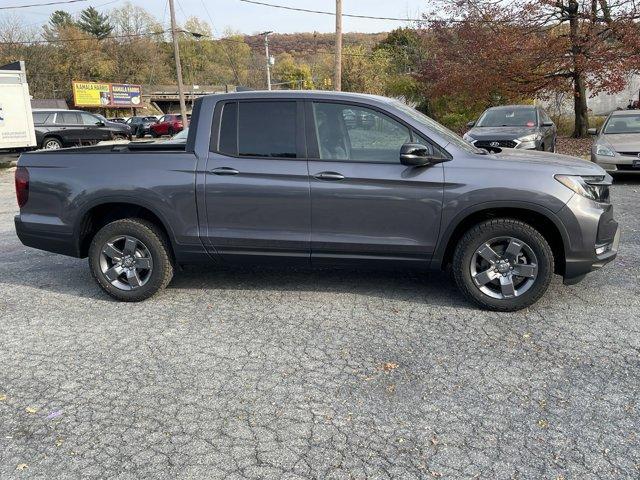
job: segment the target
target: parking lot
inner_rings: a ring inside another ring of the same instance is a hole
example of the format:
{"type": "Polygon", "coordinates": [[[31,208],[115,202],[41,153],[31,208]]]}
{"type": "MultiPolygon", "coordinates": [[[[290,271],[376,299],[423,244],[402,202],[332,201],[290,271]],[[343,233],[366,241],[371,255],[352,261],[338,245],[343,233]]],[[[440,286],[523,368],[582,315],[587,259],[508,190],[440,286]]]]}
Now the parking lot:
{"type": "Polygon", "coordinates": [[[85,261],[24,248],[14,234],[13,170],[0,171],[0,478],[17,478],[331,478],[639,479],[640,473],[640,177],[620,180],[611,192],[623,234],[618,260],[575,286],[564,287],[558,278],[538,305],[518,313],[498,314],[478,310],[464,301],[446,275],[389,272],[258,270],[217,270],[194,266],[179,273],[166,291],[143,304],[116,303],[105,296],[94,283],[85,261]]]}

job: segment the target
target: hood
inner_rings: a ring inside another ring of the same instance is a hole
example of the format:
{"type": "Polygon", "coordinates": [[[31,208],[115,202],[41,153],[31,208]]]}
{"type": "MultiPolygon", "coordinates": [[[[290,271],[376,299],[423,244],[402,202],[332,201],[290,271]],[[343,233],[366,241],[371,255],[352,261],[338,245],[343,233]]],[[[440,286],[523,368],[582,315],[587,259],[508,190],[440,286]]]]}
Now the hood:
{"type": "Polygon", "coordinates": [[[616,152],[640,152],[640,133],[630,133],[628,134],[603,134],[598,140],[599,143],[605,143],[611,146],[616,152]]]}
{"type": "Polygon", "coordinates": [[[514,140],[520,137],[531,134],[536,133],[536,127],[517,126],[519,127],[473,127],[467,134],[477,140],[514,140]]]}
{"type": "Polygon", "coordinates": [[[495,157],[513,162],[521,162],[529,165],[533,164],[537,164],[542,167],[547,166],[552,168],[554,174],[598,175],[605,175],[605,171],[601,167],[590,161],[571,156],[541,151],[510,149],[503,149],[501,153],[494,154],[495,157]]]}

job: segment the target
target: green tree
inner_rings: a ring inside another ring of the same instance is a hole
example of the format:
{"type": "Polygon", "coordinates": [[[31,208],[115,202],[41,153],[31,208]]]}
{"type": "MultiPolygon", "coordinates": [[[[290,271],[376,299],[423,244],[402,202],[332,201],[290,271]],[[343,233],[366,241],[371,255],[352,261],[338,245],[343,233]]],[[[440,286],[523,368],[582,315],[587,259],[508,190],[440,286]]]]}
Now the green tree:
{"type": "Polygon", "coordinates": [[[75,25],[73,18],[68,12],[61,10],[56,10],[50,15],[48,24],[43,26],[43,35],[45,39],[50,41],[58,38],[60,30],[61,29],[66,27],[75,25]]]}
{"type": "Polygon", "coordinates": [[[81,12],[79,21],[77,23],[78,27],[82,30],[99,39],[102,39],[110,35],[114,28],[114,26],[110,23],[107,15],[101,14],[98,10],[91,6],[81,12]]]}
{"type": "Polygon", "coordinates": [[[285,53],[279,56],[273,69],[273,73],[276,83],[283,83],[282,87],[288,89],[313,89],[314,87],[310,66],[304,63],[300,64],[295,61],[292,55],[285,53]]]}

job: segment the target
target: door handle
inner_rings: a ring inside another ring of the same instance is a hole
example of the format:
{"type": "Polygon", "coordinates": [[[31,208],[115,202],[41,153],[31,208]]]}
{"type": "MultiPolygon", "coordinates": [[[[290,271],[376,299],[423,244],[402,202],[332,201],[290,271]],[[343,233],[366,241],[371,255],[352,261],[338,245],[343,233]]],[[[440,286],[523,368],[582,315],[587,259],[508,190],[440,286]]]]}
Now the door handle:
{"type": "Polygon", "coordinates": [[[229,167],[222,167],[211,170],[211,173],[217,175],[236,175],[240,173],[239,171],[233,168],[229,167]]]}
{"type": "Polygon", "coordinates": [[[322,172],[315,175],[313,177],[319,180],[330,181],[336,181],[343,180],[345,179],[344,175],[341,174],[336,172],[326,171],[327,172],[322,172]]]}

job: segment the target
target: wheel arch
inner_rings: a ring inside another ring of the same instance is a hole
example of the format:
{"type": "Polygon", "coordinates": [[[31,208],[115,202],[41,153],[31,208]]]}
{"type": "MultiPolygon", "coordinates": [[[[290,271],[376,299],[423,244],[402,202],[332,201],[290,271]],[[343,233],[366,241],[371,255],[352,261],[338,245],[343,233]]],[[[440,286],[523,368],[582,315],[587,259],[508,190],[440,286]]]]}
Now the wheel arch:
{"type": "Polygon", "coordinates": [[[129,218],[140,218],[154,223],[167,236],[171,258],[175,261],[175,251],[174,236],[169,224],[157,210],[143,202],[128,199],[109,199],[111,200],[97,203],[87,207],[80,216],[75,230],[78,243],[77,248],[80,258],[85,258],[88,254],[89,245],[95,234],[105,225],[113,221],[129,218]]]}
{"type": "Polygon", "coordinates": [[[48,133],[43,135],[42,140],[40,144],[40,148],[43,148],[44,146],[45,141],[52,138],[58,140],[61,144],[62,146],[66,145],[61,135],[54,133],[48,133]]]}
{"type": "Polygon", "coordinates": [[[442,269],[451,263],[454,251],[459,239],[473,226],[483,221],[494,218],[513,218],[525,222],[538,230],[548,242],[552,250],[555,260],[555,274],[564,275],[566,264],[566,248],[568,244],[568,234],[563,224],[552,211],[540,206],[533,204],[514,202],[500,202],[489,204],[482,204],[462,212],[453,219],[444,230],[430,266],[435,269],[442,269]]]}

